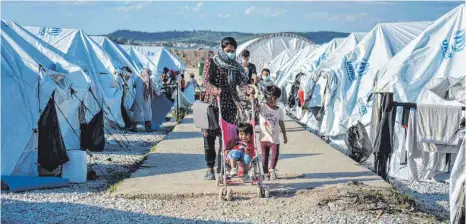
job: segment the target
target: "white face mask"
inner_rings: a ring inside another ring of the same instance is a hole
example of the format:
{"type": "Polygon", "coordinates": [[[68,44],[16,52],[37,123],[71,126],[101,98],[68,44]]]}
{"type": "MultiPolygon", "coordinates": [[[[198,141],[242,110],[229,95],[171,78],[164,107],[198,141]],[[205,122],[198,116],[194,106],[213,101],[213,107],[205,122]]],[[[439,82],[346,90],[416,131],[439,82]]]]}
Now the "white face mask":
{"type": "Polygon", "coordinates": [[[237,57],[236,56],[235,52],[225,52],[230,59],[233,60],[237,57]]]}

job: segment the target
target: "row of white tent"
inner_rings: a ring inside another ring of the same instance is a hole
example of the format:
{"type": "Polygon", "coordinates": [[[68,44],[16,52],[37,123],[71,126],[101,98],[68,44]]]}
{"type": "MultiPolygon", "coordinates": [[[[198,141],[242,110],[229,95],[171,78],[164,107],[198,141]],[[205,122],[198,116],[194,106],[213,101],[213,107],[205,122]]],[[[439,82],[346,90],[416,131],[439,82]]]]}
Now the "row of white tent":
{"type": "MultiPolygon", "coordinates": [[[[271,69],[275,79],[275,84],[286,90],[284,94],[291,94],[291,86],[298,80],[305,94],[306,110],[299,107],[289,108],[307,128],[327,138],[338,147],[347,150],[344,140],[349,129],[360,122],[365,128],[371,141],[377,136],[371,125],[374,121],[373,112],[378,105],[373,105],[378,93],[392,93],[394,101],[398,102],[444,106],[450,105],[465,106],[466,94],[464,80],[466,72],[466,55],[465,51],[466,23],[465,4],[462,4],[433,22],[380,23],[368,33],[352,33],[346,38],[337,38],[317,48],[310,44],[297,48],[288,48],[276,54],[267,66],[271,69]]],[[[388,176],[408,180],[432,180],[433,174],[429,175],[423,170],[450,171],[445,167],[431,167],[430,160],[436,160],[434,166],[445,163],[446,153],[441,151],[419,152],[407,146],[405,132],[400,124],[402,117],[400,108],[396,113],[393,147],[389,159],[388,176]],[[403,164],[402,153],[410,152],[407,164],[403,164]]],[[[450,176],[451,216],[453,221],[458,208],[457,201],[466,177],[464,143],[460,143],[452,155],[454,166],[450,176]]],[[[257,53],[261,55],[260,51],[251,51],[252,55],[257,53]]],[[[257,63],[252,56],[250,62],[257,63]]]]}
{"type": "Polygon", "coordinates": [[[82,124],[91,124],[100,114],[105,128],[117,128],[126,126],[123,116],[124,107],[127,111],[135,102],[140,101],[133,83],[142,80],[140,76],[144,69],[152,70],[151,82],[159,94],[161,89],[160,74],[164,67],[183,72],[185,68],[183,63],[165,48],[150,48],[151,54],[132,46],[119,46],[106,37],[91,37],[82,30],[40,27],[23,27],[11,21],[1,20],[1,37],[2,117],[2,144],[1,148],[2,158],[2,175],[23,176],[38,176],[37,165],[50,170],[66,161],[66,152],[62,151],[80,149],[83,141],[82,124]],[[40,125],[41,119],[50,129],[51,125],[61,131],[61,136],[50,137],[46,140],[45,126],[40,125]],[[121,70],[125,65],[132,70],[131,79],[123,78],[129,74],[121,70]],[[42,140],[46,145],[41,145],[42,140]]]}

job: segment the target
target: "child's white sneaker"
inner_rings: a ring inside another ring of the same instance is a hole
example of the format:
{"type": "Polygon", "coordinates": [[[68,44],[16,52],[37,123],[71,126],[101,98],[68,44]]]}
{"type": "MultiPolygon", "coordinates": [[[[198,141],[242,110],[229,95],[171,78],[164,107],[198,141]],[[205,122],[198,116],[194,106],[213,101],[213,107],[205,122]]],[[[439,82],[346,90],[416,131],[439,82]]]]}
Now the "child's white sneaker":
{"type": "Polygon", "coordinates": [[[271,181],[273,181],[277,179],[277,177],[276,170],[274,169],[270,169],[269,172],[270,177],[269,177],[271,181]]]}

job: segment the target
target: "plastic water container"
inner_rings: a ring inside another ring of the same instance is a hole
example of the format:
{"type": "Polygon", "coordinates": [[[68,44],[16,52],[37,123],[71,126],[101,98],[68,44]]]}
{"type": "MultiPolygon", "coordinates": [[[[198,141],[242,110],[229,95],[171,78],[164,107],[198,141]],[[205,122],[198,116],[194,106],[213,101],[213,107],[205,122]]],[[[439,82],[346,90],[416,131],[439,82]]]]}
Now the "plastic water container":
{"type": "Polygon", "coordinates": [[[87,161],[86,152],[82,150],[69,150],[67,152],[69,160],[67,163],[63,164],[62,171],[62,178],[67,178],[72,183],[82,183],[86,182],[87,178],[87,161]]]}

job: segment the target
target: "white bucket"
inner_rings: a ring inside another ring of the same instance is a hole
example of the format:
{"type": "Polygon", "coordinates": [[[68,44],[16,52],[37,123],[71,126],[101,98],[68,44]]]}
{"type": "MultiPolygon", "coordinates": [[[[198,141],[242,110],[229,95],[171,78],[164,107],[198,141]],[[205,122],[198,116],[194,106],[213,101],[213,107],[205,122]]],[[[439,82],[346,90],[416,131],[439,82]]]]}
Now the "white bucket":
{"type": "Polygon", "coordinates": [[[62,171],[62,178],[67,178],[72,183],[82,183],[86,182],[87,178],[87,161],[86,152],[82,150],[71,150],[67,152],[69,160],[67,163],[63,164],[62,171]]]}

